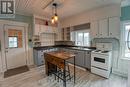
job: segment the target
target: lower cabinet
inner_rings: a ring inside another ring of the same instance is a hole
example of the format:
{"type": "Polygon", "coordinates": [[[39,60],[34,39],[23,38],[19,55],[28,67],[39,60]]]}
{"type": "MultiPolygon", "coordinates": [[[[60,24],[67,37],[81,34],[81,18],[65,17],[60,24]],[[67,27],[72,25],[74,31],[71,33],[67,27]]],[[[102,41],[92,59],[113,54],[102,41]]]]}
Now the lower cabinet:
{"type": "MultiPolygon", "coordinates": [[[[74,53],[76,55],[75,58],[75,64],[78,66],[90,69],[91,65],[91,52],[87,51],[76,50],[64,48],[57,48],[59,49],[55,49],[51,50],[53,49],[39,50],[34,50],[34,60],[36,65],[39,66],[44,64],[44,52],[48,52],[56,50],[60,50],[65,51],[70,53],[74,53]]],[[[68,60],[68,62],[73,64],[74,63],[74,59],[72,58],[68,60]]]]}
{"type": "MultiPolygon", "coordinates": [[[[78,67],[79,66],[90,69],[91,67],[91,52],[87,51],[74,50],[70,49],[66,49],[66,51],[64,48],[64,51],[71,52],[69,53],[74,53],[76,55],[75,58],[75,63],[78,67]]],[[[72,59],[70,59],[67,61],[73,64],[74,62],[74,60],[72,59]]]]}
{"type": "Polygon", "coordinates": [[[75,53],[76,54],[75,61],[76,65],[84,67],[84,51],[80,51],[76,50],[75,53]]]}
{"type": "Polygon", "coordinates": [[[91,69],[91,52],[90,51],[86,51],[85,54],[85,58],[84,65],[85,63],[85,68],[90,69],[91,69]]]}
{"type": "Polygon", "coordinates": [[[43,65],[44,63],[44,55],[43,50],[34,50],[34,61],[37,66],[43,65]]]}
{"type": "Polygon", "coordinates": [[[36,50],[34,49],[33,53],[34,51],[34,59],[35,65],[40,66],[44,64],[45,64],[44,55],[45,52],[57,51],[59,49],[57,48],[47,48],[49,49],[36,50]]]}

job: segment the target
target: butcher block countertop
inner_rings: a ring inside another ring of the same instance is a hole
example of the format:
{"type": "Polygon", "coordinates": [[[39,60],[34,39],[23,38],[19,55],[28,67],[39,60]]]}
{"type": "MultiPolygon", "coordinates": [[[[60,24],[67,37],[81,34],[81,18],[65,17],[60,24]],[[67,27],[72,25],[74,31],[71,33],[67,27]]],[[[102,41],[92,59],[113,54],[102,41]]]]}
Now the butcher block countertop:
{"type": "Polygon", "coordinates": [[[75,56],[74,54],[68,52],[62,51],[53,51],[55,52],[50,52],[44,53],[50,55],[54,57],[59,58],[63,60],[67,60],[75,56]]]}

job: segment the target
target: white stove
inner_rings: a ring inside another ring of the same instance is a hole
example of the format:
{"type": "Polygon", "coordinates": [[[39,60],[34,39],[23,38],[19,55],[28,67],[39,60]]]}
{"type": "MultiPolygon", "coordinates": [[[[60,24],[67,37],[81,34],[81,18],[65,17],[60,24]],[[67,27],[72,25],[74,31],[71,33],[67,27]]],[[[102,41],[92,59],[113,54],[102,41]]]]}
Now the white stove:
{"type": "Polygon", "coordinates": [[[96,46],[97,49],[91,52],[91,72],[98,75],[102,76],[106,78],[110,78],[109,77],[111,70],[111,66],[112,52],[112,44],[110,43],[97,43],[96,46]]]}

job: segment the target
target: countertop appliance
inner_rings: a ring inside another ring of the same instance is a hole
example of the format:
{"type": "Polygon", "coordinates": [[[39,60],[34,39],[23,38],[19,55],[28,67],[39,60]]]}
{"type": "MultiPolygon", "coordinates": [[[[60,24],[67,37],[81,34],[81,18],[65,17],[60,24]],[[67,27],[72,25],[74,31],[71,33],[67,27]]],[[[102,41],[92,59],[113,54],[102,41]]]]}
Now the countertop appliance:
{"type": "Polygon", "coordinates": [[[98,75],[102,76],[106,78],[109,78],[111,71],[111,67],[112,53],[112,43],[97,43],[96,46],[97,49],[91,52],[91,72],[98,75]]]}

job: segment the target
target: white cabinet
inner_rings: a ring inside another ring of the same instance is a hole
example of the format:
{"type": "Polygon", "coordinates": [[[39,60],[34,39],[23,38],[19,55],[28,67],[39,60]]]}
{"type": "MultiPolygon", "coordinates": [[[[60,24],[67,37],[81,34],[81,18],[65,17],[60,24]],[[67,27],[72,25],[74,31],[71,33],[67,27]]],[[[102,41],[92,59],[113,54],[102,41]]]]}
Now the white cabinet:
{"type": "Polygon", "coordinates": [[[105,19],[99,20],[99,37],[103,38],[108,37],[108,19],[107,18],[105,19]]]}
{"type": "Polygon", "coordinates": [[[113,17],[109,18],[109,37],[115,38],[114,37],[118,39],[120,38],[120,18],[118,17],[113,17]]]}
{"type": "Polygon", "coordinates": [[[56,27],[52,27],[52,31],[55,33],[58,33],[58,28],[56,27]]]}
{"type": "Polygon", "coordinates": [[[92,21],[91,24],[91,37],[93,38],[97,38],[98,36],[98,32],[99,34],[98,29],[98,21],[92,21]]]}
{"type": "Polygon", "coordinates": [[[35,24],[34,35],[39,35],[40,33],[40,24],[35,24]]]}
{"type": "Polygon", "coordinates": [[[40,33],[48,32],[47,31],[47,29],[48,27],[44,25],[40,25],[40,33]]]}
{"type": "Polygon", "coordinates": [[[92,39],[95,38],[115,38],[120,39],[120,18],[118,17],[110,17],[112,18],[99,19],[101,20],[91,22],[91,33],[92,39]]]}
{"type": "Polygon", "coordinates": [[[57,28],[55,27],[43,25],[37,24],[35,24],[34,35],[40,35],[42,33],[57,33],[57,28]]]}

